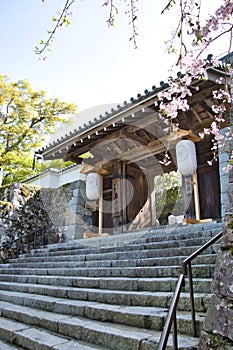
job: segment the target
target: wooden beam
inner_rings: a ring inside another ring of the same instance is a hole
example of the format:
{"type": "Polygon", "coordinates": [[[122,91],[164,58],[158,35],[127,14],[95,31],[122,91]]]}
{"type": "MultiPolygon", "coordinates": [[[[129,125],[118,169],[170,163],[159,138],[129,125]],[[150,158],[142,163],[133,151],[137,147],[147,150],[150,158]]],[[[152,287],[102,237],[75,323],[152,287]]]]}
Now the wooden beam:
{"type": "Polygon", "coordinates": [[[81,144],[78,145],[69,152],[67,153],[66,160],[70,159],[72,160],[74,155],[76,157],[78,156],[76,155],[81,155],[93,149],[99,144],[101,144],[101,146],[104,146],[111,141],[112,141],[120,137],[120,132],[119,130],[115,132],[107,134],[106,136],[101,138],[101,137],[96,138],[92,141],[90,141],[87,145],[81,146],[81,144]]]}
{"type": "Polygon", "coordinates": [[[95,168],[94,166],[89,164],[85,162],[82,162],[82,167],[80,171],[81,174],[87,174],[91,172],[92,170],[93,172],[95,168]]]}
{"type": "Polygon", "coordinates": [[[205,110],[208,115],[211,119],[212,121],[214,118],[214,114],[212,110],[212,106],[214,103],[215,102],[205,99],[207,100],[200,101],[200,103],[199,103],[205,110]]]}
{"type": "Polygon", "coordinates": [[[201,122],[202,124],[202,120],[199,115],[193,107],[191,107],[190,110],[194,115],[200,124],[201,122]]]}
{"type": "MultiPolygon", "coordinates": [[[[198,92],[194,92],[192,96],[190,97],[188,101],[191,106],[196,103],[200,103],[199,102],[204,100],[208,98],[209,97],[207,96],[212,97],[212,92],[216,89],[217,85],[216,83],[212,83],[210,87],[204,87],[206,86],[201,87],[199,91],[198,92]]],[[[210,83],[208,82],[204,84],[206,85],[210,85],[210,83]]]]}
{"type": "Polygon", "coordinates": [[[121,137],[129,139],[135,141],[140,144],[147,145],[148,142],[143,138],[133,133],[131,133],[125,130],[122,130],[121,135],[121,137]]]}
{"type": "Polygon", "coordinates": [[[180,139],[181,139],[185,137],[194,142],[197,142],[201,140],[201,138],[193,133],[191,130],[187,130],[181,129],[177,128],[179,129],[174,130],[167,138],[169,142],[175,142],[175,143],[180,139]]]}

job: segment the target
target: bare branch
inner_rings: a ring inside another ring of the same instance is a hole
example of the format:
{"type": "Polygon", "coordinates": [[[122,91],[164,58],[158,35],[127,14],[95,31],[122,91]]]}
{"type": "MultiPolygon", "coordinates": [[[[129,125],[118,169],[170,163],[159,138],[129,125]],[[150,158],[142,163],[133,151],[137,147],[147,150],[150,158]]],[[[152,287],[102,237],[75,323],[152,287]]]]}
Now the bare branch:
{"type": "Polygon", "coordinates": [[[109,0],[107,1],[102,5],[105,6],[109,6],[110,4],[110,8],[109,17],[107,21],[107,22],[109,25],[110,26],[114,26],[115,22],[115,14],[118,14],[118,10],[116,6],[114,5],[113,0],[109,0]]]}
{"type": "Polygon", "coordinates": [[[41,55],[50,45],[54,38],[55,34],[59,27],[60,27],[65,23],[69,23],[67,19],[68,11],[71,6],[76,0],[66,0],[66,2],[60,15],[58,19],[54,19],[55,22],[56,20],[56,24],[53,30],[48,32],[50,33],[49,37],[46,42],[41,41],[41,44],[44,46],[40,49],[36,47],[35,50],[35,52],[37,55],[41,55]]]}
{"type": "Polygon", "coordinates": [[[161,11],[161,14],[163,14],[173,6],[176,2],[175,0],[170,0],[167,4],[165,8],[161,11]]]}

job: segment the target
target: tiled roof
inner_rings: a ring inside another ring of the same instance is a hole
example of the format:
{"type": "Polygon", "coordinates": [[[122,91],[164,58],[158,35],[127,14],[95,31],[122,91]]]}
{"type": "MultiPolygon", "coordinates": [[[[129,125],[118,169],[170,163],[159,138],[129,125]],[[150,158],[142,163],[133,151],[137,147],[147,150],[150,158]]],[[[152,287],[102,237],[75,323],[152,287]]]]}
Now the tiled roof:
{"type": "MultiPolygon", "coordinates": [[[[59,158],[57,153],[60,153],[60,159],[64,155],[71,146],[76,146],[76,143],[85,138],[90,138],[95,132],[97,136],[98,130],[106,129],[109,125],[114,124],[128,117],[138,111],[157,103],[159,92],[168,88],[168,83],[161,81],[159,86],[152,86],[151,90],[145,90],[143,94],[137,94],[137,98],[131,97],[129,101],[125,101],[121,104],[116,105],[109,110],[106,110],[103,114],[87,115],[83,124],[76,126],[79,121],[77,117],[76,124],[73,125],[73,128],[70,128],[68,132],[64,132],[64,128],[62,128],[60,133],[56,134],[47,145],[39,150],[39,153],[42,153],[45,159],[52,159],[56,153],[56,158],[59,158]]],[[[222,74],[220,69],[208,68],[208,77],[210,73],[210,80],[215,81],[216,75],[222,74]]],[[[176,76],[180,76],[179,72],[176,76]]]]}
{"type": "MultiPolygon", "coordinates": [[[[65,129],[61,128],[61,132],[55,134],[52,140],[44,147],[39,150],[40,153],[46,154],[46,152],[51,150],[56,147],[63,144],[64,141],[70,142],[69,141],[73,142],[78,136],[88,131],[90,131],[97,126],[105,122],[111,121],[112,118],[119,116],[126,111],[136,107],[142,105],[148,101],[156,97],[159,92],[169,86],[162,81],[161,81],[159,87],[153,86],[151,90],[145,90],[143,94],[138,93],[136,98],[132,97],[131,96],[130,101],[124,101],[121,105],[119,104],[106,111],[102,114],[97,115],[93,119],[93,115],[88,118],[82,125],[77,126],[73,126],[74,128],[70,128],[68,133],[64,134],[64,130],[65,129]]],[[[75,125],[79,121],[77,117],[75,125]]]]}

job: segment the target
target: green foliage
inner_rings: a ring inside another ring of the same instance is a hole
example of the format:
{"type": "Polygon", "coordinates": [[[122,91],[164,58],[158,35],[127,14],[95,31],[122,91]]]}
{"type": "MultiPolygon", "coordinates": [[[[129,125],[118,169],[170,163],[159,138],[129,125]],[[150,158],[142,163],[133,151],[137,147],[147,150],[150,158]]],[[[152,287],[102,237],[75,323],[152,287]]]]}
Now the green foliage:
{"type": "Polygon", "coordinates": [[[33,91],[30,85],[27,81],[21,80],[15,83],[10,81],[8,77],[0,75],[0,164],[4,169],[4,178],[3,183],[7,183],[24,180],[26,176],[35,174],[32,169],[33,153],[40,146],[47,136],[55,131],[59,123],[67,121],[67,115],[75,113],[75,106],[55,99],[47,99],[44,91],[33,91]]]}
{"type": "Polygon", "coordinates": [[[0,212],[4,211],[6,209],[8,210],[13,208],[13,204],[10,202],[0,201],[0,212]]]}
{"type": "Polygon", "coordinates": [[[227,225],[227,226],[229,229],[233,229],[233,215],[230,215],[229,217],[229,221],[227,225]]]}
{"type": "Polygon", "coordinates": [[[154,182],[155,193],[156,211],[159,216],[159,220],[161,224],[167,224],[167,217],[169,212],[175,215],[182,215],[183,211],[183,200],[181,188],[181,180],[177,172],[172,172],[170,173],[166,173],[162,175],[155,177],[154,182]]]}
{"type": "Polygon", "coordinates": [[[44,162],[39,166],[37,167],[39,168],[41,172],[51,168],[59,169],[60,170],[73,164],[73,162],[69,161],[65,162],[61,159],[57,159],[53,160],[44,162]]]}
{"type": "MultiPolygon", "coordinates": [[[[63,26],[68,27],[71,23],[69,19],[69,18],[72,13],[70,10],[70,8],[75,1],[76,0],[66,0],[61,12],[59,12],[57,17],[52,16],[52,20],[55,24],[53,29],[51,30],[46,30],[49,35],[47,41],[45,41],[41,40],[39,44],[40,46],[41,47],[36,46],[34,52],[39,55],[41,55],[45,50],[47,51],[51,51],[51,50],[50,46],[54,39],[55,33],[56,33],[59,28],[60,30],[63,26]]],[[[43,4],[46,0],[42,0],[43,4]]],[[[46,57],[42,58],[46,60],[46,57]]]]}

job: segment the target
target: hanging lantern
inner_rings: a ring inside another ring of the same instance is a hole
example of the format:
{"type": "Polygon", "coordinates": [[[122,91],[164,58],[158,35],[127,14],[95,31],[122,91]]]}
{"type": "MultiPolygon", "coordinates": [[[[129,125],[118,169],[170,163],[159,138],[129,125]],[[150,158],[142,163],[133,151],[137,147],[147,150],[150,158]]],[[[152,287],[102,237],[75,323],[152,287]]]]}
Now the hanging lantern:
{"type": "Polygon", "coordinates": [[[176,147],[177,167],[179,171],[182,175],[191,175],[195,172],[197,168],[196,151],[194,142],[193,142],[189,140],[182,140],[177,143],[176,147]]]}
{"type": "Polygon", "coordinates": [[[91,200],[97,200],[100,196],[100,175],[96,173],[90,173],[87,175],[86,184],[86,193],[87,197],[91,200]]]}

